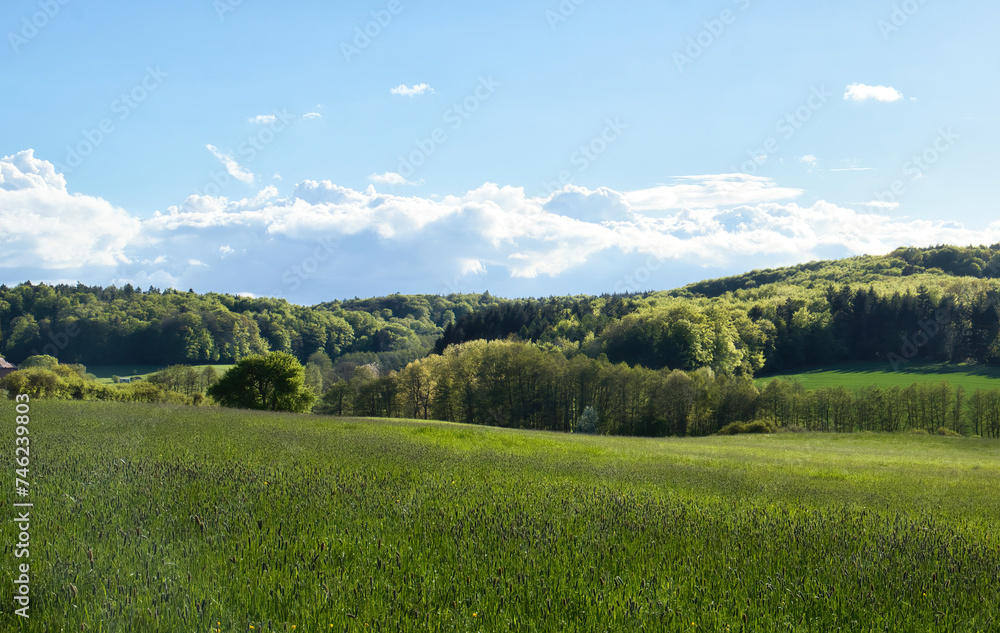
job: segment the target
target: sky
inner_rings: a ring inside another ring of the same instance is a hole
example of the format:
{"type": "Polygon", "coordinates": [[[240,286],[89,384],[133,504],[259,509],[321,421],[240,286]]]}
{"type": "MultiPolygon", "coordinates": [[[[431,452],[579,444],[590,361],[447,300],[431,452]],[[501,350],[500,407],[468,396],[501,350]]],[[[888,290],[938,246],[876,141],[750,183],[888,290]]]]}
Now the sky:
{"type": "Polygon", "coordinates": [[[484,292],[511,297],[659,290],[748,270],[888,251],[899,246],[1000,243],[1000,224],[994,192],[1000,142],[1000,45],[995,35],[1000,5],[986,0],[723,0],[703,1],[511,0],[501,3],[436,3],[407,0],[265,2],[261,0],[88,1],[84,0],[7,0],[0,9],[0,261],[0,283],[35,282],[135,286],[282,297],[299,304],[396,293],[484,292]]]}

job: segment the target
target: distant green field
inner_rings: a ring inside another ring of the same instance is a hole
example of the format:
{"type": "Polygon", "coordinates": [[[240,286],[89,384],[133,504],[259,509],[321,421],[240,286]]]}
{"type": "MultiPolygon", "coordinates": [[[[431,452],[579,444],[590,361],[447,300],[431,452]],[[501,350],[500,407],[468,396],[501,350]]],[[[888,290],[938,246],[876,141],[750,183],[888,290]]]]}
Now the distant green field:
{"type": "MultiPolygon", "coordinates": [[[[151,365],[96,365],[92,366],[87,366],[87,371],[97,377],[100,382],[110,383],[113,376],[117,376],[123,378],[128,378],[141,377],[145,379],[148,375],[164,369],[167,366],[151,365]]],[[[220,375],[234,365],[210,365],[216,368],[220,375]]],[[[196,368],[201,369],[209,365],[200,365],[196,368]]]]}
{"type": "Polygon", "coordinates": [[[759,377],[756,382],[760,388],[777,377],[798,381],[807,390],[842,386],[854,390],[873,385],[906,387],[915,383],[939,382],[945,379],[956,386],[961,385],[968,391],[1000,388],[1000,368],[958,364],[930,363],[908,363],[895,372],[889,363],[870,362],[837,365],[832,367],[808,369],[792,373],[759,377]]]}
{"type": "MultiPolygon", "coordinates": [[[[510,430],[441,423],[254,413],[211,408],[53,401],[31,404],[30,492],[31,512],[31,620],[0,612],[2,631],[254,631],[474,631],[563,632],[646,631],[754,632],[791,631],[913,631],[946,633],[995,630],[1000,578],[1000,441],[908,435],[798,434],[671,439],[612,438],[510,430]]],[[[15,584],[13,548],[7,544],[0,593],[10,606],[15,584]]],[[[14,449],[14,405],[0,403],[4,445],[14,449]]],[[[19,541],[14,522],[7,520],[0,531],[4,544],[19,541]]]]}

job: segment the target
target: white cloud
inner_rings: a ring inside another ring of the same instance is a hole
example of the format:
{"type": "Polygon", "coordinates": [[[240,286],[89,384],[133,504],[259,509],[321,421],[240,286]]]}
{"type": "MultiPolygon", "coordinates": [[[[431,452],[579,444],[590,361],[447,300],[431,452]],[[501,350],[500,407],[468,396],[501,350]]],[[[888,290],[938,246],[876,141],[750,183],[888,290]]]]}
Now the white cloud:
{"type": "Polygon", "coordinates": [[[894,88],[882,85],[872,86],[859,83],[853,83],[848,86],[844,95],[844,100],[857,101],[875,100],[882,102],[895,102],[903,99],[903,94],[894,88]]]}
{"type": "Polygon", "coordinates": [[[626,193],[626,198],[634,211],[657,211],[690,208],[712,208],[726,205],[758,203],[798,198],[803,190],[779,187],[769,178],[739,174],[690,176],[679,178],[672,184],[658,186],[654,188],[626,193]]]}
{"type": "Polygon", "coordinates": [[[412,97],[421,95],[428,91],[432,93],[435,91],[426,83],[421,83],[412,86],[408,86],[402,84],[390,90],[391,94],[399,96],[403,96],[412,97]]]}
{"type": "Polygon", "coordinates": [[[310,112],[305,114],[302,118],[305,119],[321,119],[323,115],[317,112],[310,112]]]}
{"type": "MultiPolygon", "coordinates": [[[[392,195],[370,186],[362,192],[325,181],[303,181],[285,198],[272,186],[242,200],[198,195],[141,221],[99,198],[67,193],[64,178],[29,151],[0,160],[0,263],[8,278],[39,280],[38,269],[53,271],[51,278],[74,278],[93,283],[115,282],[230,292],[243,291],[269,296],[309,292],[313,301],[364,293],[377,294],[394,291],[449,292],[464,281],[495,290],[504,281],[548,295],[547,279],[600,281],[609,291],[641,262],[662,261],[662,270],[696,266],[754,268],[766,261],[801,262],[817,257],[886,253],[899,246],[1000,242],[1000,222],[977,232],[953,223],[910,219],[887,215],[899,207],[877,201],[856,204],[856,210],[821,201],[804,206],[796,203],[803,191],[780,186],[771,179],[732,174],[691,176],[649,189],[629,192],[568,186],[547,196],[528,195],[523,188],[488,183],[464,193],[437,197],[392,195]]],[[[673,287],[655,277],[646,287],[673,287]]]]}
{"type": "Polygon", "coordinates": [[[402,185],[410,185],[414,186],[422,184],[423,180],[415,182],[408,180],[400,174],[393,172],[388,172],[381,174],[373,174],[368,177],[370,181],[377,184],[402,185]]]}
{"type": "Polygon", "coordinates": [[[276,115],[257,115],[248,119],[249,122],[255,124],[270,124],[276,122],[276,115]]]}
{"type": "Polygon", "coordinates": [[[52,164],[34,157],[32,149],[0,159],[0,268],[67,269],[82,267],[109,267],[128,262],[127,245],[139,236],[141,223],[122,209],[100,198],[67,192],[65,178],[56,172],[52,164]]]}
{"type": "MultiPolygon", "coordinates": [[[[787,200],[799,196],[800,190],[782,188],[767,179],[744,176],[724,175],[687,177],[679,183],[638,192],[595,191],[569,186],[545,198],[528,196],[522,188],[486,184],[474,190],[436,200],[422,197],[381,194],[372,187],[360,192],[325,182],[305,181],[291,198],[262,197],[252,200],[200,199],[197,205],[183,211],[176,209],[146,224],[146,229],[165,241],[190,229],[220,230],[249,242],[266,239],[293,254],[318,236],[367,244],[390,244],[398,262],[397,275],[411,267],[436,269],[437,278],[485,272],[485,260],[515,278],[554,276],[589,265],[598,252],[603,260],[638,253],[689,263],[695,261],[716,265],[738,258],[768,255],[806,256],[818,249],[835,247],[847,254],[888,252],[897,245],[977,242],[994,238],[947,223],[901,220],[873,213],[863,213],[821,201],[805,208],[787,200]],[[451,261],[452,272],[439,268],[451,261]]],[[[367,258],[378,258],[369,245],[367,258]]]]}
{"type": "Polygon", "coordinates": [[[812,166],[816,166],[818,162],[817,156],[809,154],[811,155],[804,155],[799,158],[799,162],[805,164],[812,166]]]}
{"type": "Polygon", "coordinates": [[[216,158],[222,162],[230,176],[238,180],[248,184],[253,184],[255,179],[254,174],[240,165],[230,154],[221,152],[213,145],[209,144],[205,146],[216,158]]]}
{"type": "Polygon", "coordinates": [[[485,265],[481,261],[474,259],[466,259],[460,261],[460,266],[459,271],[461,275],[476,275],[485,274],[487,271],[485,265]]]}

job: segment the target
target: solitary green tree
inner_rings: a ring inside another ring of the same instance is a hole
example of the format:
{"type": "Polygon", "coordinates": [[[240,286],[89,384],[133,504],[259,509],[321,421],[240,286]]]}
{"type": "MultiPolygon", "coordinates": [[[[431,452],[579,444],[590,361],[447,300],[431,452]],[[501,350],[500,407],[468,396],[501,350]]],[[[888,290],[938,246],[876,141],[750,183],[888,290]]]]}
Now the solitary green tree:
{"type": "Polygon", "coordinates": [[[266,355],[246,357],[226,372],[220,380],[209,388],[208,394],[221,404],[228,407],[263,410],[301,412],[309,411],[316,397],[304,384],[304,369],[295,357],[285,352],[273,352],[266,355]]]}

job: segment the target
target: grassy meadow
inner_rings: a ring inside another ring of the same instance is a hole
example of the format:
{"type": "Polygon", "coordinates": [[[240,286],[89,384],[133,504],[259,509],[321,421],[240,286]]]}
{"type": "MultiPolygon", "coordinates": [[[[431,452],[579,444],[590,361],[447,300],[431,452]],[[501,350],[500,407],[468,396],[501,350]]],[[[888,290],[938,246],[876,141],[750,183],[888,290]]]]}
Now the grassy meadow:
{"type": "Polygon", "coordinates": [[[968,393],[978,389],[988,390],[1000,388],[1000,368],[980,365],[915,362],[900,364],[898,369],[893,369],[892,364],[877,362],[858,362],[811,369],[805,369],[786,374],[763,376],[755,381],[760,389],[776,377],[799,382],[806,390],[839,387],[856,390],[873,385],[884,387],[898,386],[904,388],[916,383],[937,383],[943,380],[952,383],[953,387],[963,386],[968,393]]]}
{"type": "MultiPolygon", "coordinates": [[[[1000,593],[1000,441],[908,435],[787,434],[659,440],[581,436],[396,420],[368,420],[119,403],[35,402],[31,410],[31,620],[0,613],[0,631],[587,631],[885,631],[997,631],[1000,593]]],[[[7,544],[0,599],[11,605],[14,554],[7,544]]],[[[13,404],[0,402],[7,451],[13,458],[13,404]]],[[[18,536],[8,520],[1,538],[9,545],[18,536]]]]}

